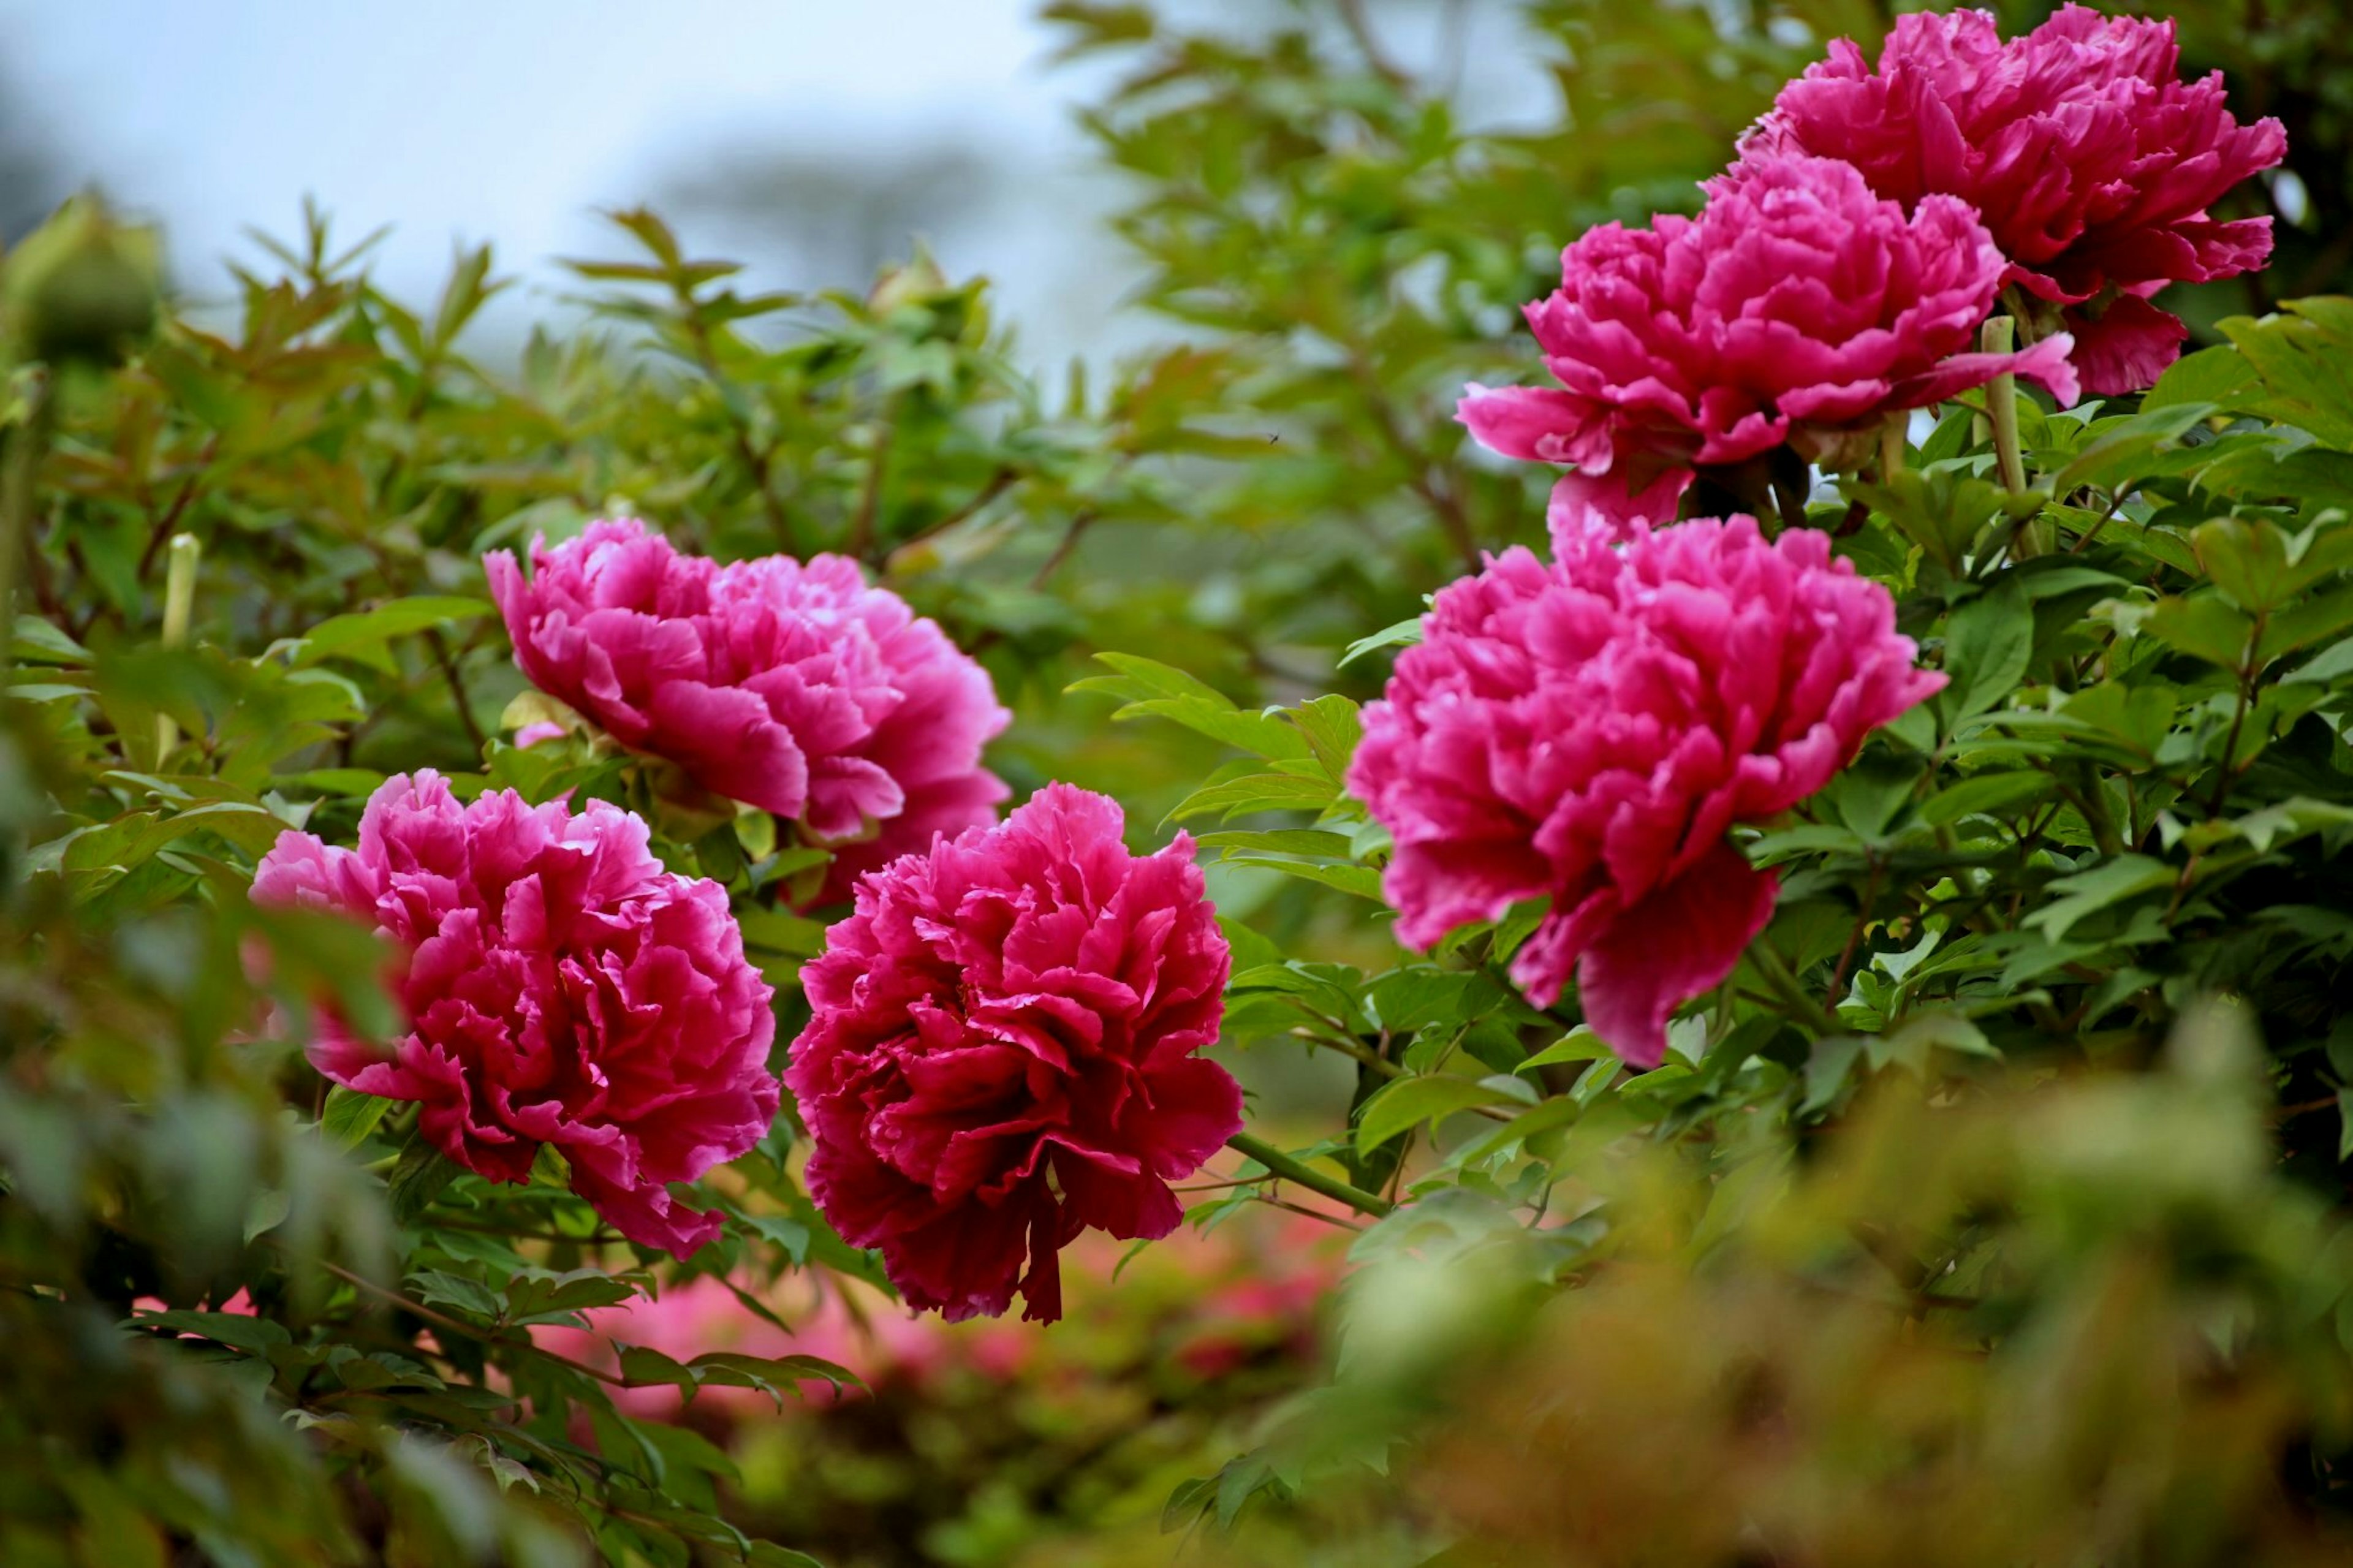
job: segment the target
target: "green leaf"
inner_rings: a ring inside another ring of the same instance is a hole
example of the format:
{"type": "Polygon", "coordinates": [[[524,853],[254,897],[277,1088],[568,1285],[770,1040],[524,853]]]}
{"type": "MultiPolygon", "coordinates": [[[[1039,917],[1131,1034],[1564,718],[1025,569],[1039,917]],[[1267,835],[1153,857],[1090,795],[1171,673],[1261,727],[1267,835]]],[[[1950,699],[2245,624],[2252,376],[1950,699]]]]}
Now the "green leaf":
{"type": "Polygon", "coordinates": [[[331,1087],[320,1122],[322,1135],[337,1147],[349,1152],[364,1142],[394,1107],[395,1101],[340,1086],[331,1087]]]}
{"type": "Polygon", "coordinates": [[[369,662],[374,652],[393,638],[457,621],[483,617],[494,613],[494,606],[481,599],[456,596],[419,596],[396,600],[368,610],[332,616],[311,628],[301,640],[291,661],[298,668],[311,667],[329,658],[356,658],[369,662]]]}
{"type": "Polygon", "coordinates": [[[522,1324],[566,1317],[580,1310],[616,1305],[638,1296],[639,1285],[596,1268],[580,1268],[560,1273],[533,1267],[514,1275],[505,1285],[506,1302],[502,1316],[508,1323],[522,1324]]]}
{"type": "Polygon", "coordinates": [[[1228,863],[1272,870],[1293,878],[1316,883],[1377,903],[1385,903],[1380,873],[1371,868],[1348,865],[1336,865],[1240,855],[1227,856],[1228,863]]]}
{"type": "Polygon", "coordinates": [[[695,1356],[687,1365],[706,1385],[748,1387],[777,1396],[780,1389],[794,1387],[801,1381],[822,1380],[837,1389],[865,1387],[861,1380],[851,1371],[817,1356],[798,1354],[767,1357],[714,1351],[695,1356]]]}
{"type": "Polygon", "coordinates": [[[449,1307],[485,1320],[496,1321],[501,1313],[501,1301],[489,1287],[477,1280],[443,1270],[427,1268],[411,1272],[408,1285],[420,1300],[429,1305],[449,1307]]]}
{"type": "Polygon", "coordinates": [[[260,1356],[293,1342],[288,1329],[277,1321],[247,1313],[174,1310],[139,1311],[126,1321],[126,1326],[169,1331],[175,1334],[195,1334],[211,1341],[260,1356]]]}
{"type": "Polygon", "coordinates": [[[2058,942],[2083,919],[2145,891],[2170,885],[2177,874],[2173,868],[2146,856],[2126,853],[2084,872],[2054,879],[2050,887],[2066,896],[2025,916],[2025,925],[2041,928],[2052,942],[2058,942]]]}
{"type": "Polygon", "coordinates": [[[1336,784],[1342,784],[1363,731],[1358,704],[1345,696],[1328,695],[1314,698],[1285,712],[1308,743],[1326,775],[1336,784]]]}
{"type": "Polygon", "coordinates": [[[1349,837],[1321,829],[1219,830],[1198,835],[1196,842],[1202,847],[1224,850],[1243,850],[1303,857],[1347,864],[1351,859],[1349,837]]]}
{"type": "Polygon", "coordinates": [[[2153,758],[2168,734],[2178,705],[2175,689],[2161,684],[2132,687],[2110,679],[2079,690],[2067,700],[2063,712],[2113,737],[2143,759],[2153,758]]]}
{"type": "Polygon", "coordinates": [[[2256,645],[2255,662],[2259,668],[2296,649],[2342,636],[2353,624],[2353,584],[2315,595],[2276,614],[2264,626],[2256,645]]]}
{"type": "Polygon", "coordinates": [[[1094,656],[1098,662],[1110,666],[1119,674],[1086,678],[1071,684],[1065,691],[1095,691],[1112,695],[1131,702],[1147,700],[1155,698],[1190,699],[1234,711],[1236,705],[1222,693],[1183,670],[1138,655],[1102,651],[1094,656]]]}
{"type": "Polygon", "coordinates": [[[701,1378],[698,1373],[664,1353],[648,1347],[624,1344],[616,1341],[619,1374],[634,1386],[677,1386],[691,1392],[700,1386],[701,1378]]]}
{"type": "Polygon", "coordinates": [[[2180,357],[2160,375],[2155,386],[2142,398],[2143,412],[2182,405],[2228,404],[2236,395],[2256,383],[2254,368],[2234,345],[2216,345],[2180,357]]]}
{"type": "Polygon", "coordinates": [[[749,1568],[826,1568],[818,1560],[806,1553],[785,1547],[770,1541],[754,1539],[751,1542],[744,1561],[749,1568]]]}
{"type": "Polygon", "coordinates": [[[2239,669],[2248,656],[2253,631],[2253,620],[2215,595],[2204,594],[2190,597],[2163,599],[2151,610],[2144,626],[2147,633],[2172,649],[2234,671],[2239,669]]]}
{"type": "Polygon", "coordinates": [[[1852,1036],[1834,1036],[1813,1042],[1805,1070],[1806,1093],[1799,1107],[1799,1115],[1810,1115],[1828,1108],[1837,1100],[1866,1043],[1862,1037],[1852,1036]]]}
{"type": "Polygon", "coordinates": [[[1991,590],[1955,609],[1949,617],[1945,641],[1944,668],[1950,682],[1937,700],[1948,732],[1962,721],[1998,706],[2019,683],[2025,671],[2033,644],[2034,618],[2031,605],[2016,576],[2010,574],[1991,590]]]}
{"type": "Polygon", "coordinates": [[[89,650],[49,621],[29,614],[18,614],[16,618],[11,657],[18,663],[70,666],[88,666],[93,658],[89,650]]]}
{"type": "Polygon", "coordinates": [[[2041,799],[2054,792],[2055,784],[2049,774],[2035,771],[1986,773],[1967,777],[1931,795],[1920,806],[1920,818],[1931,826],[1947,826],[1975,813],[1999,816],[2013,807],[2041,799]]]}
{"type": "Polygon", "coordinates": [[[1559,1040],[1532,1055],[1519,1066],[1522,1072],[1549,1065],[1600,1060],[1612,1058],[1614,1054],[1588,1026],[1579,1025],[1559,1040]]]}
{"type": "Polygon", "coordinates": [[[1366,1154],[1412,1128],[1476,1106],[1509,1103],[1511,1097],[1484,1082],[1446,1076],[1426,1076],[1394,1079],[1366,1102],[1354,1137],[1357,1153],[1366,1154]]]}
{"type": "Polygon", "coordinates": [[[1303,778],[1293,774],[1261,773],[1211,784],[1194,792],[1169,813],[1166,821],[1176,822],[1216,813],[1225,819],[1259,811],[1281,809],[1321,810],[1330,806],[1338,795],[1330,781],[1303,778]]]}
{"type": "Polygon", "coordinates": [[[1236,748],[1270,760],[1304,760],[1311,754],[1306,742],[1293,727],[1269,714],[1240,711],[1220,698],[1214,701],[1198,697],[1157,698],[1130,702],[1111,715],[1117,721],[1141,717],[1163,718],[1236,748]]]}
{"type": "Polygon", "coordinates": [[[1336,663],[1343,668],[1358,659],[1383,649],[1418,645],[1422,639],[1422,617],[1419,616],[1396,623],[1376,633],[1351,642],[1336,663]]]}
{"type": "Polygon", "coordinates": [[[415,1220],[448,1184],[465,1171],[444,1156],[423,1138],[420,1129],[404,1149],[387,1180],[388,1198],[396,1222],[406,1225],[415,1220]]]}
{"type": "Polygon", "coordinates": [[[2063,499],[2083,485],[2109,489],[2140,473],[2155,453],[2176,443],[2183,434],[2199,425],[2212,410],[2203,403],[2151,407],[2145,404],[2141,414],[2101,423],[2105,428],[2073,458],[2050,482],[2052,494],[2063,499]]]}

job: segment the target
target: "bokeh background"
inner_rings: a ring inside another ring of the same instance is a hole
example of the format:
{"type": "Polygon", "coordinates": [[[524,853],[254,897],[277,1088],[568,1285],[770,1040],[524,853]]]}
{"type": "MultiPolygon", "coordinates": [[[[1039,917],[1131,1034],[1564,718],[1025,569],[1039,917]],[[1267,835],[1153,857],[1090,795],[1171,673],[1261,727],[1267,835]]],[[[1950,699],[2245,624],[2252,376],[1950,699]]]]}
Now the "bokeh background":
{"type": "MultiPolygon", "coordinates": [[[[160,0],[0,4],[0,235],[19,235],[84,184],[164,226],[174,280],[191,303],[230,299],[229,265],[260,260],[250,233],[294,234],[306,198],[329,210],[350,238],[386,226],[374,271],[388,294],[422,300],[440,288],[455,244],[494,243],[501,267],[525,282],[489,306],[476,326],[478,353],[563,314],[575,286],[554,262],[609,249],[599,210],[648,204],[661,212],[693,251],[743,260],[754,288],[859,287],[919,237],[952,278],[987,274],[1031,365],[1107,360],[1166,334],[1123,306],[1142,271],[1104,221],[1120,203],[1121,180],[1101,168],[1077,117],[1111,76],[1107,67],[1052,61],[1060,37],[1028,0],[899,0],[862,5],[816,0],[692,0],[659,6],[592,1],[361,0],[324,7],[267,0],[187,5],[160,0]]],[[[1541,62],[1510,47],[1514,7],[1490,0],[1408,0],[1373,9],[1399,57],[1437,63],[1461,88],[1472,130],[1546,118],[1550,98],[1541,62]]],[[[1278,0],[1195,0],[1162,10],[1189,23],[1248,26],[1296,15],[1278,0]]]]}

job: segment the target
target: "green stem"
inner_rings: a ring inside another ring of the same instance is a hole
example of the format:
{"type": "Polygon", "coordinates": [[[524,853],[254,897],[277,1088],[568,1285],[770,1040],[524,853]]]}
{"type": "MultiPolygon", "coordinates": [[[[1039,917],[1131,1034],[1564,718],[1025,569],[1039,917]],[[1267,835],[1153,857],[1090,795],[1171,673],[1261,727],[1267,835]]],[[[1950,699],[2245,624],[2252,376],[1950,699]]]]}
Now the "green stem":
{"type": "MultiPolygon", "coordinates": [[[[2029,485],[2018,421],[2016,376],[2006,372],[1991,380],[1986,390],[2000,476],[2004,489],[2016,494],[2027,491],[2029,485]]],[[[2057,544],[2053,525],[2038,512],[2021,522],[2013,535],[2010,549],[2014,560],[2049,553],[2057,544]]],[[[1986,321],[1980,331],[1980,349],[1989,353],[2010,353],[2020,324],[2012,316],[1997,316],[1986,321]]]]}
{"type": "Polygon", "coordinates": [[[1392,1213],[1395,1205],[1383,1199],[1322,1173],[1296,1158],[1248,1133],[1236,1133],[1227,1141],[1227,1145],[1265,1167],[1271,1174],[1346,1205],[1357,1211],[1377,1218],[1392,1213]]]}
{"type": "Polygon", "coordinates": [[[1759,942],[1749,948],[1746,955],[1775,995],[1799,1016],[1799,1020],[1826,1037],[1848,1033],[1831,1011],[1806,993],[1781,958],[1767,945],[1759,942]]]}
{"type": "MultiPolygon", "coordinates": [[[[2026,490],[2027,482],[2016,412],[2016,376],[2005,373],[1993,378],[1987,389],[1989,411],[2000,476],[2005,489],[2014,492],[2026,490]]],[[[1986,353],[2005,354],[2013,351],[2016,322],[2010,316],[1997,316],[1986,321],[1980,331],[1979,349],[1986,353]]]]}
{"type": "MultiPolygon", "coordinates": [[[[183,531],[172,537],[168,547],[165,596],[160,645],[167,651],[185,647],[188,639],[201,547],[196,536],[183,531]]],[[[175,721],[165,712],[156,714],[156,765],[159,770],[179,737],[175,721]]]]}
{"type": "Polygon", "coordinates": [[[15,633],[14,592],[17,566],[31,544],[31,514],[35,504],[37,475],[48,444],[52,425],[50,388],[47,373],[41,373],[29,392],[31,403],[23,424],[16,430],[7,444],[5,469],[0,469],[0,675],[5,675],[11,660],[15,633]]]}
{"type": "Polygon", "coordinates": [[[1905,465],[1906,441],[1905,416],[1899,415],[1883,426],[1879,434],[1879,453],[1880,484],[1889,484],[1896,475],[1902,472],[1905,465]]]}

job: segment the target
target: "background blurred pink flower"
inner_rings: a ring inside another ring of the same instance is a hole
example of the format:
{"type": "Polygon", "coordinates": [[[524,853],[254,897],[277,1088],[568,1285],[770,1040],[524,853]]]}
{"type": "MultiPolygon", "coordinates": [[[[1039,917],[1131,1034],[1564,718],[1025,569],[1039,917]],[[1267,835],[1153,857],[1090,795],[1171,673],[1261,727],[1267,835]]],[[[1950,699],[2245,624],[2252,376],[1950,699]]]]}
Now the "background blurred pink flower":
{"type": "MultiPolygon", "coordinates": [[[[538,1324],[531,1330],[535,1344],[593,1365],[617,1368],[617,1343],[651,1349],[683,1363],[704,1353],[725,1352],[768,1359],[797,1355],[814,1356],[849,1371],[871,1387],[891,1377],[923,1375],[941,1362],[948,1349],[927,1327],[874,1291],[854,1311],[844,1291],[855,1288],[837,1279],[825,1292],[801,1289],[767,1293],[772,1310],[791,1325],[789,1332],[746,1307],[721,1279],[705,1276],[662,1287],[659,1296],[583,1312],[586,1329],[538,1324]]],[[[713,1385],[697,1392],[694,1407],[737,1418],[775,1413],[776,1401],[756,1389],[713,1385]]],[[[689,1403],[686,1391],[671,1384],[614,1389],[614,1402],[635,1415],[659,1418],[674,1415],[689,1403]]],[[[810,1375],[797,1382],[801,1397],[822,1405],[859,1397],[858,1387],[810,1375]]],[[[789,1378],[774,1384],[783,1393],[789,1378]]]]}
{"type": "Polygon", "coordinates": [[[672,762],[702,789],[797,822],[813,843],[856,846],[828,888],[844,896],[854,875],[895,849],[927,847],[932,834],[991,822],[1007,788],[979,763],[983,746],[1010,721],[985,670],[892,592],[868,586],[854,561],[824,554],[803,563],[780,555],[727,564],[680,553],[639,521],[595,521],[578,537],[551,549],[535,540],[529,580],[508,552],[492,552],[484,563],[523,671],[538,688],[577,710],[629,748],[672,762]]]}
{"type": "MultiPolygon", "coordinates": [[[[986,1318],[956,1323],[916,1312],[859,1280],[802,1269],[765,1286],[738,1281],[788,1327],[782,1328],[747,1305],[720,1279],[706,1276],[661,1287],[659,1296],[585,1311],[583,1328],[541,1323],[529,1331],[540,1347],[603,1368],[618,1370],[617,1343],[650,1348],[683,1363],[710,1352],[761,1357],[813,1356],[846,1369],[864,1384],[841,1386],[816,1375],[797,1380],[801,1400],[813,1412],[902,1392],[953,1408],[959,1400],[991,1397],[984,1385],[1014,1383],[1096,1390],[1112,1368],[1141,1361],[1204,1384],[1272,1359],[1304,1366],[1314,1359],[1322,1310],[1343,1274],[1349,1232],[1306,1215],[1256,1206],[1224,1220],[1209,1234],[1182,1226],[1142,1258],[1127,1258],[1129,1245],[1092,1232],[1071,1243],[1084,1266],[1070,1283],[1071,1324],[1054,1337],[986,1318]]],[[[776,1404],[758,1390],[709,1385],[691,1400],[674,1384],[613,1389],[614,1401],[632,1415],[663,1420],[686,1415],[712,1426],[774,1419],[776,1404]]]]}
{"type": "Polygon", "coordinates": [[[1708,200],[1696,219],[1661,215],[1648,231],[1609,222],[1588,230],[1564,250],[1562,288],[1525,310],[1557,388],[1469,388],[1460,416],[1482,443],[1508,457],[1577,465],[1555,496],[1555,532],[1575,531],[1588,514],[1614,526],[1670,520],[1692,469],[1726,468],[1790,443],[1804,459],[1843,466],[1889,416],[1940,401],[2010,370],[2037,379],[2070,403],[2076,390],[2063,338],[2003,355],[1967,353],[1997,293],[2005,261],[1970,209],[1954,198],[1924,199],[1912,214],[1873,195],[1852,167],[1830,160],[1797,156],[1760,160],[1707,184],[1708,200]]]}
{"type": "Polygon", "coordinates": [[[1216,1040],[1229,957],[1187,836],[1141,858],[1125,849],[1118,805],[1101,795],[1052,784],[996,828],[970,831],[870,875],[858,888],[855,913],[831,929],[826,952],[802,972],[814,1016],[793,1047],[787,1077],[815,1144],[806,1173],[811,1194],[846,1239],[881,1248],[891,1277],[909,1304],[960,1318],[1005,1312],[1018,1289],[1031,1320],[1060,1316],[1058,1250],[1089,1226],[1125,1238],[1166,1236],[1182,1211],[1167,1183],[1195,1171],[1240,1125],[1240,1091],[1226,1070],[1193,1054],[1216,1040]]]}
{"type": "Polygon", "coordinates": [[[328,847],[309,833],[287,832],[256,869],[256,902],[345,911],[370,922],[405,952],[394,989],[413,1030],[387,1053],[356,1038],[323,1012],[308,1055],[326,1077],[364,1093],[419,1103],[422,1133],[453,1161],[494,1181],[524,1182],[542,1143],[554,1145],[570,1163],[573,1187],[631,1241],[686,1255],[719,1233],[721,1217],[680,1206],[666,1189],[748,1151],[774,1122],[781,1088],[765,1066],[775,1032],[769,988],[747,962],[723,889],[670,874],[649,852],[643,821],[601,801],[575,815],[560,803],[533,807],[512,792],[495,792],[462,806],[438,773],[390,778],[366,805],[357,851],[328,847]]]}
{"type": "Polygon", "coordinates": [[[2191,84],[2179,80],[2174,22],[2113,16],[2071,4],[2031,33],[2004,43],[1992,13],[1976,9],[1899,17],[1873,70],[1852,40],[1834,42],[1829,58],[1787,86],[1743,148],[1749,158],[1800,152],[1843,160],[1856,166],[1877,193],[1914,207],[1940,193],[1971,203],[2010,262],[2005,279],[2057,306],[2076,342],[2073,357],[2085,390],[2103,395],[2145,390],[2178,354],[2187,329],[2146,300],[2167,283],[2227,278],[2263,266],[2273,246],[2269,217],[2215,221],[2208,210],[2236,184],[2283,159],[2286,136],[2276,119],[2242,125],[2227,110],[2220,71],[2191,84]]]}
{"type": "Polygon", "coordinates": [[[1831,555],[1826,534],[1792,529],[1770,543],[1743,517],[1672,525],[1615,550],[1598,536],[1571,541],[1556,565],[1516,549],[1438,595],[1420,645],[1402,654],[1383,701],[1369,705],[1349,784],[1397,842],[1384,881],[1401,942],[1426,948],[1465,921],[1495,920],[1520,900],[1548,896],[1550,912],[1512,960],[1512,976],[1539,1006],[1553,1004],[1575,968],[1587,1022],[1626,1061],[1645,1068],[1660,1062],[1672,1009],[1725,979],[1773,909],[1777,879],[1753,868],[1725,837],[1730,826],[1778,814],[1820,789],[1854,756],[1866,735],[1942,687],[1944,676],[1915,668],[1915,644],[1895,633],[1889,593],[1831,555]]]}

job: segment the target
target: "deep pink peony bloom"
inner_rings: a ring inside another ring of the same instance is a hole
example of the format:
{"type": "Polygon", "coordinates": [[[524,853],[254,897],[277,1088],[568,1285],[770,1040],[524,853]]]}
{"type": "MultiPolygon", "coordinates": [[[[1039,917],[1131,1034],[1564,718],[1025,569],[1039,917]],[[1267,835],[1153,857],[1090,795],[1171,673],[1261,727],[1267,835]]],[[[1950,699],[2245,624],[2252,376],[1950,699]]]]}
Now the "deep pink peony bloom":
{"type": "Polygon", "coordinates": [[[368,921],[406,952],[394,986],[413,1031],[387,1052],[357,1039],[323,1015],[308,1056],[328,1079],[366,1093],[420,1103],[423,1134],[449,1159],[493,1181],[523,1182],[542,1144],[553,1144],[570,1163],[573,1187],[631,1241],[686,1255],[719,1233],[721,1217],[680,1206],[665,1187],[746,1152],[770,1128],[781,1089],[765,1065],[775,1029],[768,986],[747,963],[722,888],[669,873],[650,853],[644,822],[601,801],[575,815],[560,803],[533,807],[512,791],[489,794],[464,806],[433,771],[390,778],[364,808],[357,851],[328,847],[310,834],[288,831],[258,867],[252,895],[258,903],[341,910],[368,921]]]}
{"type": "Polygon", "coordinates": [[[1515,549],[1440,593],[1425,622],[1426,642],[1403,653],[1382,701],[1368,706],[1349,784],[1397,843],[1384,882],[1401,942],[1425,948],[1463,922],[1498,919],[1516,901],[1548,896],[1550,912],[1512,962],[1513,977],[1539,1006],[1554,1003],[1575,968],[1586,1020],[1629,1063],[1647,1068],[1662,1059],[1665,1023],[1677,1005],[1722,982],[1770,915],[1778,885],[1727,841],[1728,827],[1785,811],[1821,787],[1853,757],[1866,735],[1942,687],[1944,676],[1915,668],[1915,645],[1894,632],[1891,595],[1831,554],[1827,535],[1791,529],[1768,544],[1747,517],[1676,524],[1614,549],[1597,533],[1568,541],[1556,565],[1515,549]]]}
{"type": "Polygon", "coordinates": [[[1926,198],[1908,219],[1897,203],[1874,197],[1853,169],[1831,160],[1795,156],[1758,161],[1712,181],[1699,217],[1659,216],[1648,231],[1607,223],[1588,231],[1564,250],[1562,288],[1525,310],[1558,388],[1469,388],[1460,416],[1480,441],[1507,457],[1577,465],[1555,495],[1555,532],[1579,531],[1588,516],[1618,525],[1669,520],[1694,468],[1730,468],[1788,443],[1808,461],[1845,462],[1890,416],[1938,402],[2010,371],[2036,379],[2070,403],[2077,393],[2063,335],[2009,355],[1968,352],[1998,291],[2005,261],[1973,213],[1956,198],[1926,198]]]}
{"type": "Polygon", "coordinates": [[[1060,1317],[1058,1250],[1090,1226],[1123,1238],[1164,1237],[1182,1210],[1167,1182],[1196,1171],[1240,1125],[1240,1089],[1225,1069],[1193,1054],[1217,1039],[1229,957],[1186,835],[1150,857],[1127,852],[1118,805],[1094,793],[1051,784],[999,826],[941,841],[861,880],[853,914],[829,931],[827,952],[802,972],[814,1017],[794,1046],[786,1078],[815,1144],[806,1173],[810,1193],[846,1239],[878,1247],[907,1302],[955,1319],[1003,1313],[1018,1288],[1029,1320],[1060,1317]]]}
{"type": "MultiPolygon", "coordinates": [[[[536,686],[587,716],[628,748],[672,762],[702,789],[800,823],[807,838],[825,845],[927,846],[931,834],[991,822],[1007,788],[979,764],[982,747],[1009,722],[986,671],[892,593],[866,585],[857,563],[840,556],[769,557],[725,565],[679,552],[639,521],[595,521],[580,537],[551,549],[535,540],[529,581],[508,552],[492,552],[484,563],[523,671],[536,686]]],[[[845,894],[852,873],[882,851],[855,852],[833,885],[845,894]]]]}
{"type": "Polygon", "coordinates": [[[2071,4],[2030,34],[2003,42],[1992,14],[1973,9],[1900,17],[1872,69],[1859,46],[1847,39],[1781,91],[1774,109],[1743,143],[1748,157],[1802,152],[1851,162],[1879,194],[1913,206],[1943,193],[1975,205],[2010,264],[2005,279],[2063,310],[2084,387],[2100,395],[2145,390],[2178,354],[2186,328],[2146,300],[2167,283],[2226,278],[2263,266],[2273,246],[2269,217],[2214,221],[2208,210],[2234,186],[2284,157],[2285,132],[2273,118],[2242,126],[2227,110],[2220,71],[2192,84],[2179,80],[2174,22],[2116,17],[2071,4]]]}

